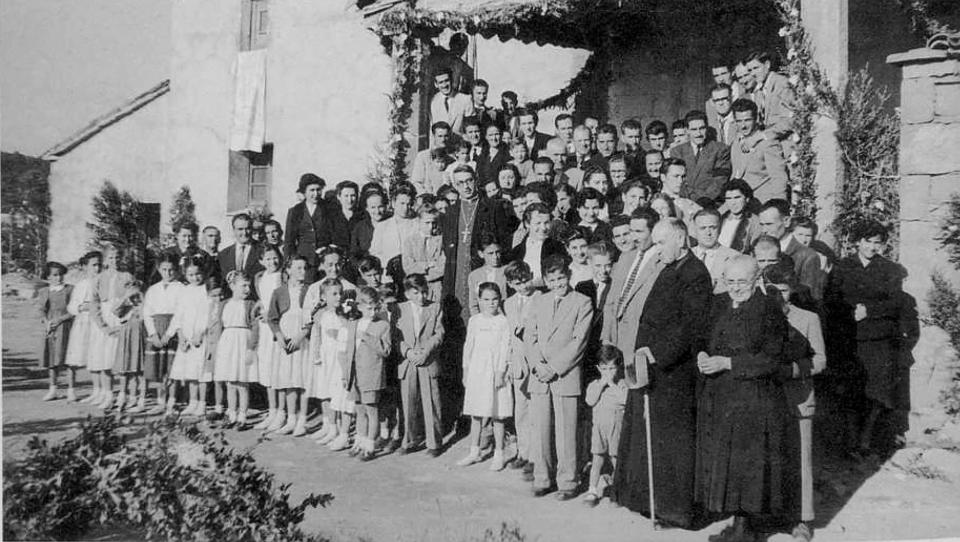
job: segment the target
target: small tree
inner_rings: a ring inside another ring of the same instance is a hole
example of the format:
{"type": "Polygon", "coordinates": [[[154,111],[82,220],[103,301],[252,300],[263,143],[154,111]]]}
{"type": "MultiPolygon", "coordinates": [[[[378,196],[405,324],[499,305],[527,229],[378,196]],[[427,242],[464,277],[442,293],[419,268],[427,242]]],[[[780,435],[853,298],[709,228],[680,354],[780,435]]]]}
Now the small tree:
{"type": "Polygon", "coordinates": [[[129,192],[119,190],[111,181],[105,181],[103,187],[92,199],[93,215],[93,222],[88,222],[87,226],[93,236],[91,244],[94,248],[102,248],[108,245],[113,245],[123,250],[127,256],[127,260],[123,262],[131,273],[139,279],[145,279],[148,273],[149,261],[149,250],[156,250],[155,243],[148,238],[146,225],[147,215],[145,208],[140,201],[133,197],[129,192]]]}
{"type": "Polygon", "coordinates": [[[170,225],[174,235],[178,231],[181,225],[189,223],[197,224],[197,218],[195,212],[196,206],[192,198],[190,188],[186,185],[180,187],[174,195],[170,210],[170,225]]]}
{"type": "Polygon", "coordinates": [[[846,173],[839,184],[836,201],[837,211],[833,226],[839,239],[845,243],[854,225],[865,219],[877,220],[891,230],[893,257],[897,258],[899,231],[899,176],[898,171],[899,121],[895,114],[888,112],[884,107],[890,96],[885,87],[878,87],[865,68],[851,77],[835,106],[838,125],[837,136],[846,173]]]}

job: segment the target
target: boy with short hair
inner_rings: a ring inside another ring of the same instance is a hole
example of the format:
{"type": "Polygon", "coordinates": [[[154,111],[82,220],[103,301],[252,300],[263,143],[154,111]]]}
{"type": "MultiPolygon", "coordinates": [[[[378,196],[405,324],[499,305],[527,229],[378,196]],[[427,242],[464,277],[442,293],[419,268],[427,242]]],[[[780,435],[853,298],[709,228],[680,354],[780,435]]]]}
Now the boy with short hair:
{"type": "Polygon", "coordinates": [[[530,375],[523,342],[526,322],[533,303],[541,294],[533,285],[533,273],[524,261],[515,261],[504,267],[504,276],[508,285],[515,293],[504,301],[504,313],[508,321],[508,326],[512,333],[507,373],[511,379],[514,391],[514,420],[517,442],[517,458],[512,464],[512,468],[523,469],[524,477],[527,481],[533,481],[532,445],[533,439],[530,411],[530,397],[528,386],[530,375]]]}
{"type": "Polygon", "coordinates": [[[540,497],[558,488],[557,499],[562,501],[574,498],[577,485],[577,447],[578,399],[581,393],[581,367],[589,337],[589,332],[593,317],[591,301],[585,296],[570,289],[570,272],[565,255],[554,254],[543,258],[542,277],[549,291],[534,301],[526,322],[524,339],[527,360],[532,374],[528,387],[531,394],[534,430],[538,436],[535,440],[539,444],[534,451],[534,497],[540,497]]]}
{"type": "Polygon", "coordinates": [[[503,250],[494,236],[488,232],[484,232],[481,236],[479,245],[480,247],[479,254],[484,263],[481,267],[470,272],[468,276],[468,304],[470,316],[480,313],[479,302],[479,285],[485,282],[491,282],[497,284],[501,292],[507,293],[507,285],[502,264],[502,258],[503,250]]]}
{"type": "Polygon", "coordinates": [[[408,300],[400,305],[400,314],[397,324],[399,351],[402,359],[398,367],[405,428],[404,441],[399,453],[405,454],[416,450],[419,435],[425,433],[428,455],[435,458],[439,455],[442,442],[440,393],[438,381],[440,367],[439,350],[444,334],[441,309],[438,303],[431,302],[427,297],[429,288],[423,274],[410,274],[403,280],[403,287],[408,300]],[[422,414],[424,424],[421,428],[416,423],[422,414]]]}
{"type": "Polygon", "coordinates": [[[439,215],[438,211],[431,206],[425,206],[419,210],[419,229],[408,238],[404,246],[401,261],[404,272],[408,274],[423,274],[428,284],[428,300],[439,302],[441,296],[443,277],[446,263],[446,259],[443,249],[443,241],[437,226],[439,215]]]}

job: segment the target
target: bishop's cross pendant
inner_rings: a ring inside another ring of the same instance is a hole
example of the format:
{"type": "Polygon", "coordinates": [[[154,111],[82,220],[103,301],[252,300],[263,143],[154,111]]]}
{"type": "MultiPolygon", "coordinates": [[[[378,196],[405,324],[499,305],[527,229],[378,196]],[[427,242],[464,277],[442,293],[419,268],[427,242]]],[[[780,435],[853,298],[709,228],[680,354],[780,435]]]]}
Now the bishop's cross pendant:
{"type": "Polygon", "coordinates": [[[462,241],[465,243],[469,241],[471,233],[472,233],[470,228],[465,228],[462,232],[462,241]]]}

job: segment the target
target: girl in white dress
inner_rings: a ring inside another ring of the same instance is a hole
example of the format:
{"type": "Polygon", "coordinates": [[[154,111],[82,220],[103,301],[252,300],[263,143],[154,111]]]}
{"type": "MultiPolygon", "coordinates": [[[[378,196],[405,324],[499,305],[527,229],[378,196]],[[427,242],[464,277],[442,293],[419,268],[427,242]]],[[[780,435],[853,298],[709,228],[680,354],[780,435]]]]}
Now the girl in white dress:
{"type": "MultiPolygon", "coordinates": [[[[94,324],[92,319],[93,299],[93,290],[101,268],[103,255],[98,251],[92,251],[87,253],[80,259],[80,263],[84,270],[84,277],[75,284],[68,303],[67,310],[74,318],[69,339],[65,361],[67,366],[73,368],[86,367],[91,353],[90,346],[92,328],[94,324]]],[[[101,395],[100,382],[98,378],[93,378],[93,393],[79,402],[89,403],[101,395]]],[[[68,392],[67,401],[75,401],[76,397],[71,388],[68,392]]]]}
{"type": "Polygon", "coordinates": [[[189,388],[189,403],[186,409],[182,411],[183,415],[202,415],[205,411],[205,402],[199,399],[199,382],[203,381],[205,372],[209,380],[211,370],[205,367],[208,354],[207,333],[210,305],[202,268],[197,263],[189,262],[184,271],[187,284],[180,290],[176,303],[173,318],[169,326],[168,333],[177,333],[177,349],[169,375],[171,384],[166,406],[167,414],[173,414],[179,385],[187,384],[189,388]]]}
{"type": "Polygon", "coordinates": [[[126,284],[133,280],[132,275],[119,269],[124,255],[120,247],[108,246],[103,252],[103,270],[97,277],[92,294],[92,319],[95,325],[91,327],[90,354],[87,366],[93,377],[100,380],[100,397],[90,402],[105,410],[113,407],[112,378],[111,371],[115,361],[119,342],[120,319],[114,312],[124,298],[126,284]]]}
{"type": "Polygon", "coordinates": [[[280,354],[280,343],[274,340],[267,318],[268,311],[273,293],[282,284],[282,272],[281,268],[282,256],[278,247],[267,245],[262,252],[260,263],[265,269],[256,278],[255,285],[260,304],[259,335],[261,339],[258,343],[257,356],[257,365],[258,381],[266,390],[268,402],[268,414],[255,427],[255,429],[266,429],[271,425],[277,416],[278,406],[278,394],[272,381],[275,365],[280,354]]]}
{"type": "Polygon", "coordinates": [[[277,350],[277,357],[273,366],[272,384],[279,395],[278,400],[285,397],[286,414],[279,403],[276,415],[266,429],[281,434],[293,434],[299,436],[305,435],[309,396],[306,391],[312,376],[313,367],[309,349],[309,325],[305,326],[306,318],[304,301],[306,292],[305,280],[307,263],[303,256],[295,255],[287,262],[288,281],[274,290],[268,310],[267,319],[271,335],[263,337],[261,341],[272,337],[277,350]]]}
{"type": "MultiPolygon", "coordinates": [[[[324,425],[317,438],[320,444],[329,444],[331,449],[341,450],[349,447],[348,431],[355,404],[350,400],[342,378],[341,357],[346,354],[348,330],[341,305],[343,294],[343,286],[339,280],[327,278],[322,280],[319,287],[320,297],[311,332],[311,357],[314,363],[313,377],[308,396],[320,398],[324,425]]],[[[310,306],[305,302],[305,308],[310,306]]]]}
{"type": "Polygon", "coordinates": [[[232,292],[232,297],[223,304],[221,315],[222,330],[217,346],[214,370],[214,382],[226,382],[228,427],[237,424],[242,431],[246,425],[249,396],[248,383],[257,380],[256,350],[259,330],[257,321],[258,307],[256,302],[248,299],[252,287],[250,278],[242,272],[231,271],[226,278],[232,292]]]}
{"type": "Polygon", "coordinates": [[[494,432],[495,448],[490,470],[498,471],[503,469],[506,461],[504,457],[504,420],[513,415],[513,401],[512,390],[506,378],[506,374],[511,335],[507,319],[500,310],[501,294],[499,286],[489,281],[479,285],[479,299],[480,313],[470,317],[463,353],[463,382],[465,389],[463,414],[471,416],[470,453],[456,464],[466,466],[481,461],[480,443],[481,431],[485,419],[492,419],[494,432]]]}

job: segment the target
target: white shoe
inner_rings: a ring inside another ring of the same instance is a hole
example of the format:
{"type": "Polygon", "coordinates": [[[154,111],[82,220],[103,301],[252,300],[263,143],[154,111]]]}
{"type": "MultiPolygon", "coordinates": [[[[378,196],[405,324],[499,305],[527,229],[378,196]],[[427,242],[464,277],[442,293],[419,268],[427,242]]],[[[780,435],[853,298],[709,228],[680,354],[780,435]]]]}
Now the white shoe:
{"type": "Polygon", "coordinates": [[[118,411],[123,411],[126,406],[126,394],[122,392],[116,395],[116,399],[114,403],[118,411]]]}
{"type": "Polygon", "coordinates": [[[79,403],[86,404],[96,404],[100,401],[97,401],[100,395],[100,390],[92,390],[90,394],[82,399],[79,400],[79,403]]]}
{"type": "Polygon", "coordinates": [[[323,424],[320,430],[316,431],[312,434],[312,438],[318,441],[322,440],[327,437],[330,431],[330,424],[323,424]]]}
{"type": "Polygon", "coordinates": [[[126,409],[128,410],[137,406],[139,400],[137,395],[129,395],[129,400],[126,405],[126,409]]]}
{"type": "Polygon", "coordinates": [[[302,415],[297,417],[294,429],[292,435],[296,437],[302,436],[306,434],[306,416],[302,415]]]}
{"type": "Polygon", "coordinates": [[[247,422],[247,416],[246,411],[241,411],[237,414],[236,419],[236,423],[240,426],[245,426],[247,422]]]}
{"type": "Polygon", "coordinates": [[[276,429],[276,434],[285,435],[293,433],[296,427],[297,417],[292,416],[288,416],[285,424],[277,430],[276,429]]]}
{"type": "Polygon", "coordinates": [[[476,446],[471,446],[469,454],[465,457],[456,463],[457,466],[465,467],[476,463],[481,460],[480,449],[476,446]]]}
{"type": "Polygon", "coordinates": [[[285,426],[286,420],[286,416],[284,411],[276,411],[269,425],[265,429],[269,432],[275,432],[279,430],[285,426]]]}
{"type": "Polygon", "coordinates": [[[350,448],[349,436],[345,433],[341,433],[338,437],[334,439],[328,444],[328,448],[332,451],[340,451],[350,448]]]}
{"type": "Polygon", "coordinates": [[[495,451],[490,465],[488,470],[495,471],[501,471],[505,467],[505,463],[502,451],[495,451]]]}
{"type": "Polygon", "coordinates": [[[197,415],[197,408],[196,410],[197,405],[195,401],[190,401],[185,409],[182,410],[181,413],[182,416],[193,416],[197,415]]]}
{"type": "Polygon", "coordinates": [[[114,402],[114,398],[112,392],[106,392],[102,397],[102,401],[96,406],[103,410],[109,410],[113,406],[114,402]]]}
{"type": "Polygon", "coordinates": [[[145,414],[150,415],[158,415],[164,412],[165,405],[165,401],[158,399],[156,405],[150,410],[145,414]]]}
{"type": "Polygon", "coordinates": [[[129,406],[127,410],[130,413],[139,413],[145,411],[145,397],[141,396],[136,402],[132,402],[132,406],[129,406]]]}
{"type": "Polygon", "coordinates": [[[232,424],[237,422],[237,412],[234,410],[227,410],[226,415],[228,422],[232,424]]]}
{"type": "Polygon", "coordinates": [[[77,397],[74,389],[70,387],[67,391],[66,398],[67,402],[73,403],[77,402],[77,397]]]}
{"type": "Polygon", "coordinates": [[[272,424],[273,419],[276,415],[276,410],[269,410],[267,415],[259,422],[254,426],[254,429],[259,430],[264,430],[272,424]]]}
{"type": "Polygon", "coordinates": [[[48,391],[41,400],[45,401],[51,401],[57,399],[57,391],[56,387],[50,387],[48,391]]]}
{"type": "Polygon", "coordinates": [[[318,444],[325,445],[329,444],[333,441],[338,438],[338,430],[331,422],[331,427],[327,432],[325,436],[317,440],[318,444]]]}

